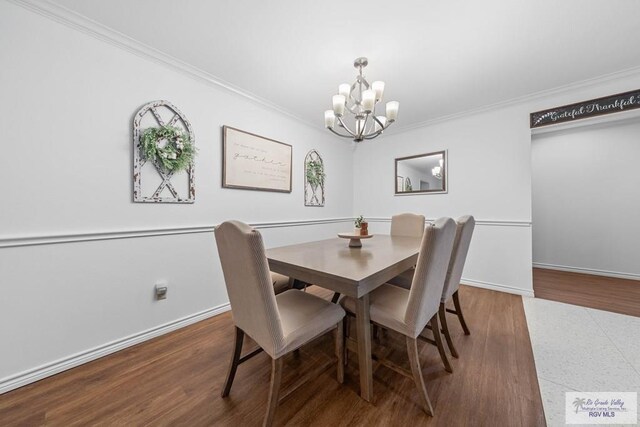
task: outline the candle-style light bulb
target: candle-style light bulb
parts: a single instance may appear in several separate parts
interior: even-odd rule
[[[334,111],[332,110],[326,110],[324,114],[325,120],[325,127],[330,128],[328,129],[333,129],[335,122],[336,117]]]
[[[375,104],[375,93],[373,90],[369,89],[362,92],[362,106],[364,110],[366,113],[370,113],[372,111]]]
[[[341,95],[334,95],[332,99],[333,103],[333,109],[335,116],[340,117],[342,116],[344,112],[346,99],[345,96]]]
[[[386,117],[389,122],[392,122],[396,120],[398,115],[399,103],[396,101],[391,101],[386,104]]]
[[[372,90],[375,92],[376,96],[376,101],[378,101],[382,99],[383,94],[385,86],[385,83],[381,81],[374,81],[371,86]]]
[[[349,98],[351,89],[351,85],[347,84],[340,84],[338,90],[338,94],[344,96],[346,100],[347,99]]]

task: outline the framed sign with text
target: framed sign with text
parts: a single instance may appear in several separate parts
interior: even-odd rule
[[[535,128],[555,124],[608,114],[636,109],[640,108],[640,90],[636,90],[627,92],[577,103],[553,108],[536,112],[530,114],[530,128]]]
[[[292,192],[292,146],[287,144],[227,126],[223,126],[223,150],[222,187],[229,188],[281,192]]]

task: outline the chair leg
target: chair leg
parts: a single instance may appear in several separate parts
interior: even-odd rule
[[[406,337],[406,341],[409,360],[414,381],[418,390],[423,406],[423,408],[428,415],[433,416],[434,412],[429,398],[427,392],[420,365],[417,343],[417,339]]]
[[[238,367],[242,349],[244,336],[244,332],[239,328],[235,326],[235,336],[234,349],[230,363],[226,381],[223,390],[221,394],[222,397],[226,397],[229,395],[235,376]]]
[[[279,399],[279,394],[281,382],[283,365],[283,358],[281,357],[276,359],[272,359],[272,368],[269,395],[267,405],[267,412],[264,420],[263,427],[270,427],[273,422]]]
[[[344,330],[343,319],[337,325],[335,332],[335,349],[337,360],[337,380],[341,385],[344,381],[344,360],[343,362],[345,351],[344,340],[344,336],[343,334]]]
[[[452,367],[448,359],[442,340],[438,318],[437,314],[430,319],[431,327],[438,350],[444,365],[447,372],[451,373],[453,372]]]
[[[459,356],[455,348],[451,337],[446,318],[446,309],[444,303],[440,303],[439,312],[439,317],[446,341],[448,346],[451,353],[454,358],[458,358]]]
[[[349,315],[346,315],[344,319],[344,341],[346,341],[350,336],[350,320],[351,320]],[[346,345],[344,345],[343,348],[343,355],[344,353],[343,362],[344,366],[348,366],[348,359],[349,351]]]
[[[465,334],[466,335],[470,335],[470,331],[465,321],[460,304],[459,299],[458,291],[456,291],[452,296],[453,301],[455,308],[458,317]]]
[[[335,304],[337,303],[339,299],[341,294],[337,292],[335,292],[332,298],[331,302]]]

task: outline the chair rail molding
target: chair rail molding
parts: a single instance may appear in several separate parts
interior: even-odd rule
[[[476,219],[476,225],[485,226],[493,226],[516,227],[531,227],[533,221],[529,220],[512,220],[484,219],[482,220]],[[366,217],[369,222],[391,222],[391,217]],[[425,222],[431,223],[435,222],[436,218],[426,218]]]
[[[103,240],[123,239],[199,233],[212,233],[218,224],[190,226],[183,226],[149,229],[109,230],[100,230],[74,233],[15,236],[0,236],[0,248],[4,248],[83,242]],[[344,218],[336,218],[305,220],[295,220],[264,222],[253,222],[248,224],[257,229],[266,229],[288,227],[319,225],[347,222],[352,222],[352,218],[342,217]]]

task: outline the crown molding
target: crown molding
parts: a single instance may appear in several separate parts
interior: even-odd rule
[[[50,0],[7,0],[12,3],[95,38],[143,58],[164,66],[203,83],[223,89],[295,120],[317,131],[322,132],[324,128],[299,116],[293,112],[196,67],[89,18],[56,3]],[[552,88],[443,116],[437,117],[423,121],[405,125],[397,125],[386,134],[391,136],[434,125],[506,107],[566,93],[574,90],[586,88],[628,77],[640,76],[640,66],[639,66]]]
[[[293,112],[250,92],[164,52],[139,41],[50,0],[7,0],[10,2],[61,24],[140,57],[151,61],[203,83],[220,88],[249,100],[254,103],[272,110],[295,120],[318,131],[322,131],[321,127],[299,116]]]
[[[565,94],[574,90],[584,89],[604,84],[609,82],[631,77],[640,77],[640,66],[615,72],[544,90],[498,102],[431,119],[402,126],[397,126],[389,134],[394,135],[442,123],[507,107],[531,102],[545,98]]]

